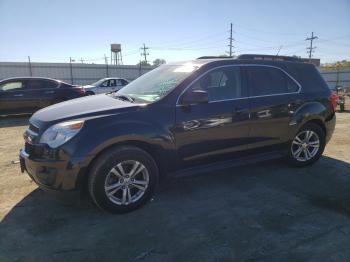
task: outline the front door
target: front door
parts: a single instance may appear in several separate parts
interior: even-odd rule
[[[246,144],[248,136],[249,124],[249,105],[245,89],[242,85],[240,68],[236,66],[227,66],[210,71],[201,77],[190,86],[185,93],[194,90],[203,90],[208,92],[209,102],[204,104],[182,105],[180,96],[179,103],[176,107],[176,119],[175,138],[179,156],[185,166],[193,164],[199,161],[205,163],[219,159],[223,159],[225,156],[229,157],[231,153],[246,149]]]
[[[25,81],[14,79],[16,80],[11,80],[4,82],[0,85],[0,114],[3,115],[3,114],[18,113],[28,112],[29,106],[26,95],[25,85]]]
[[[96,95],[97,94],[101,94],[111,92],[110,81],[111,80],[107,80],[103,81],[95,90]]]

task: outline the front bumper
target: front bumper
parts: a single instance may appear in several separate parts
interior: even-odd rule
[[[19,158],[20,158],[21,170],[22,172],[26,171],[33,181],[41,188],[45,190],[52,191],[73,191],[79,189],[79,182],[85,170],[82,163],[84,162],[82,158],[67,158],[59,160],[54,160],[42,158],[34,157],[30,156],[25,150],[21,148]]]

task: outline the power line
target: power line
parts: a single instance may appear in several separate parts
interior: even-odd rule
[[[143,50],[143,53],[142,51],[141,56],[144,56],[144,61],[146,65],[147,63],[147,55],[148,55],[150,54],[146,51],[150,48],[148,47],[146,47],[144,43],[143,45],[144,46],[139,49]]]
[[[234,40],[232,36],[232,31],[233,33],[232,29],[233,25],[234,24],[230,23],[230,37],[228,38],[229,40],[229,46],[228,44],[229,48],[229,56],[232,57],[233,41]]]
[[[309,54],[309,59],[313,58],[312,57],[312,53],[315,51],[313,50],[317,48],[315,47],[313,47],[313,40],[318,39],[318,37],[316,36],[314,36],[314,32],[312,32],[311,37],[309,37],[304,40],[309,41],[310,41],[310,47],[307,48],[308,51],[307,51]]]

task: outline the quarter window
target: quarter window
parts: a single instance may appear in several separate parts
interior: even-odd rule
[[[250,96],[254,96],[269,95],[287,93],[296,92],[299,88],[297,84],[287,75],[282,71],[276,68],[260,66],[250,66],[246,68],[246,69],[250,93]]]
[[[207,92],[209,97],[209,101],[213,101],[233,99],[242,97],[242,89],[241,82],[240,67],[224,67],[226,68],[221,68],[210,72],[205,75],[193,84],[191,88],[193,90],[203,90]]]

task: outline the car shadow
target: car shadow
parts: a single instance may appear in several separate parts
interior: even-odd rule
[[[19,114],[21,115],[9,116],[0,116],[0,128],[12,127],[29,125],[29,119],[31,115],[29,114]]]
[[[350,163],[325,156],[312,166],[301,168],[292,168],[279,161],[271,161],[248,166],[237,167],[188,177],[166,179],[160,186],[155,196],[146,206],[133,212],[121,215],[111,215],[101,211],[92,204],[88,197],[83,198],[78,204],[63,202],[57,198],[37,189],[26,196],[11,209],[0,223],[0,261],[33,261],[88,261],[92,260],[139,261],[208,261],[235,258],[240,261],[265,259],[269,261],[287,261],[304,260],[310,251],[300,249],[307,245],[316,246],[317,236],[327,237],[328,232],[337,233],[344,232],[338,246],[338,235],[330,235],[334,244],[324,249],[331,254],[335,254],[350,241]],[[324,254],[323,250],[316,254],[321,259]],[[334,227],[341,231],[333,232]]]

